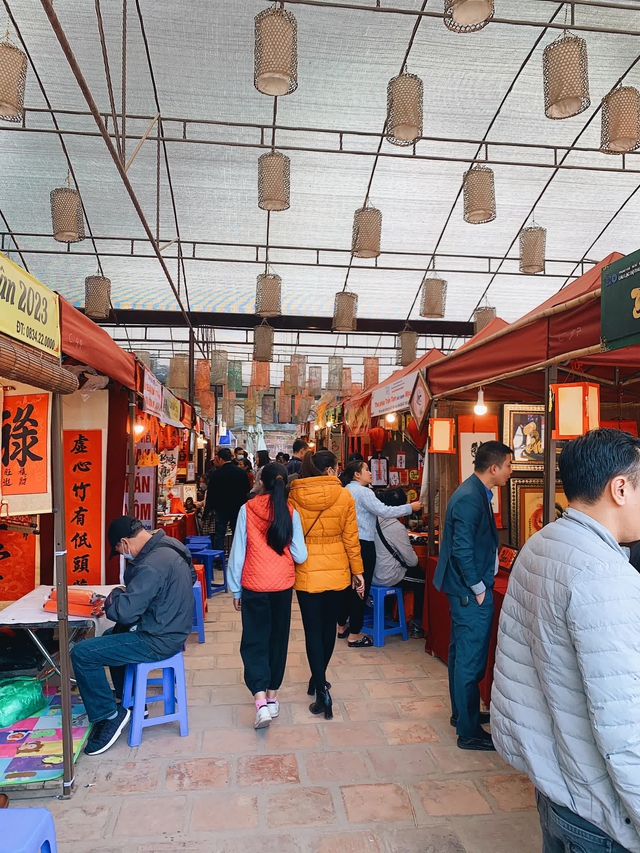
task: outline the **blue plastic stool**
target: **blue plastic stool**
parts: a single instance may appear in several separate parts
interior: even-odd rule
[[[223,592],[228,592],[227,579],[227,571],[224,550],[215,550],[210,548],[198,552],[194,552],[193,556],[197,557],[197,562],[201,562],[204,566],[205,572],[205,579],[207,590],[207,598],[211,598],[214,593]],[[222,585],[214,582],[213,562],[220,559],[222,563],[223,581]]]
[[[158,661],[126,665],[122,705],[126,708],[133,708],[128,740],[129,747],[140,746],[143,728],[175,721],[180,722],[180,736],[185,738],[189,733],[185,671],[182,651],[172,657]],[[159,716],[144,718],[145,704],[164,701],[164,714]],[[148,685],[162,685],[162,694],[148,696],[146,689]],[[149,672],[162,669],[162,678],[149,679]],[[176,701],[178,708],[176,712]]]
[[[205,543],[211,546],[211,537],[208,535],[196,535],[194,536],[190,536],[185,538],[185,544],[188,548],[192,544],[196,544]]]
[[[408,641],[408,636],[402,591],[400,587],[372,586],[370,591],[373,601],[373,617],[368,617],[361,631],[373,637],[373,645],[378,648],[385,645],[385,637],[397,634],[401,634],[404,641]],[[385,598],[394,594],[397,598],[398,620],[385,619]]]
[[[193,585],[194,603],[194,611],[193,622],[191,632],[198,632],[198,643],[205,643],[204,606],[203,608],[202,590],[200,581],[198,581]]]
[[[57,849],[55,829],[53,818],[49,810],[45,808],[10,808],[0,810],[0,853],[53,853],[57,853]]]

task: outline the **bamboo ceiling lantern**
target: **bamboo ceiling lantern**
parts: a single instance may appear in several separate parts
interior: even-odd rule
[[[382,218],[381,211],[373,207],[366,206],[355,211],[352,238],[352,255],[361,258],[374,258],[380,255],[381,230]]]
[[[420,316],[426,318],[444,318],[445,314],[447,282],[433,274],[431,277],[425,277],[422,287],[422,291],[420,307]]]
[[[418,334],[407,327],[398,335],[398,341],[397,364],[403,366],[407,366],[417,359],[417,342]]]
[[[20,49],[9,41],[8,30],[6,38],[0,45],[0,120],[12,122],[23,122],[24,99],[27,65],[27,57]]]
[[[175,355],[170,359],[169,366],[168,384],[171,389],[186,389],[189,385],[189,355]]]
[[[476,309],[473,316],[474,328],[474,334],[477,334],[492,322],[496,317],[496,311],[495,307],[484,306]]]
[[[133,350],[134,354],[136,357],[147,369],[152,370],[152,360],[150,351],[142,350]]]
[[[493,171],[485,166],[474,166],[464,174],[463,183],[464,220],[471,224],[480,224],[492,221],[496,218],[496,205],[494,175]]]
[[[290,158],[274,150],[261,156],[258,161],[258,205],[261,209],[271,211],[281,211],[290,208]]]
[[[210,365],[210,388],[214,388],[217,385],[221,385],[226,386],[228,382],[228,376],[229,364],[227,351],[215,349],[211,352]],[[233,391],[237,390],[234,384]]]
[[[357,326],[357,310],[358,298],[357,294],[346,291],[336,292],[334,307],[334,312],[332,326],[332,331],[345,332],[355,331]]]
[[[587,52],[586,41],[565,31],[561,37],[547,46],[543,53],[543,74],[545,109],[545,115],[550,119],[556,120],[568,118],[580,114],[590,106]]]
[[[255,327],[254,332],[254,346],[253,359],[257,362],[271,362],[273,359],[273,347],[274,329],[265,322]]]
[[[85,315],[93,319],[108,319],[110,315],[111,305],[110,297],[111,293],[111,280],[101,275],[97,274],[85,278]]]
[[[341,390],[343,378],[343,357],[331,356],[328,359],[328,374],[327,389],[333,391],[339,392]]]
[[[405,72],[389,80],[387,91],[387,138],[389,142],[396,145],[405,146],[413,144],[421,138],[423,130],[423,84],[421,79],[415,75]]]
[[[294,92],[298,86],[297,73],[297,24],[294,15],[282,8],[271,7],[258,14],[255,19],[255,52],[254,85],[262,93],[271,96],[283,96]]]
[[[601,152],[609,154],[619,154],[636,150],[640,145],[640,93],[632,86],[621,86],[609,93],[602,99]]]
[[[448,29],[457,33],[465,33],[478,31],[487,25],[494,15],[494,0],[445,0],[444,7],[444,22]]]
[[[282,280],[280,276],[270,273],[265,273],[257,276],[255,313],[263,318],[278,316],[281,314],[281,288]]]
[[[78,191],[68,186],[52,190],[50,195],[53,235],[57,241],[65,243],[75,243],[85,239],[84,218],[81,199]]]
[[[544,271],[545,267],[546,233],[546,229],[533,224],[524,228],[520,233],[520,257],[519,268],[522,273],[529,274],[536,274]]]

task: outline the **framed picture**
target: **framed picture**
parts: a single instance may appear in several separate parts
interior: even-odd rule
[[[398,469],[402,469],[406,468],[406,454],[398,451],[396,459],[396,466]]]
[[[409,474],[407,469],[400,469],[398,472],[399,475],[400,485],[405,486],[409,486]]]
[[[521,548],[528,539],[543,527],[543,481],[539,479],[511,478],[510,483],[511,538],[511,543],[514,547]],[[568,505],[568,501],[560,483],[556,481],[555,518],[559,518]]]
[[[544,405],[506,404],[503,410],[503,442],[513,449],[513,470],[543,471],[544,467],[544,438],[545,434],[544,413]]]
[[[398,470],[391,469],[389,472],[389,487],[400,487],[400,478]]]
[[[421,432],[426,422],[428,416],[430,400],[430,394],[422,371],[419,370],[411,395],[409,403],[409,407],[411,414],[419,432]]]
[[[388,487],[388,458],[370,458],[368,463],[372,474],[372,485],[375,487]]]

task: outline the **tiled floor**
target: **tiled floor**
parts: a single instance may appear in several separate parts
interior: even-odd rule
[[[172,725],[145,731],[142,746],[130,750],[125,738],[99,759],[82,756],[77,766],[77,789],[70,801],[32,801],[33,805],[47,805],[55,815],[60,853],[267,853],[465,853],[538,853],[541,843],[531,785],[494,755],[459,751],[449,721],[445,665],[424,654],[422,641],[389,640],[383,649],[352,650],[339,640],[330,671],[335,714],[331,722],[310,715],[306,693],[308,674],[299,612],[294,612],[287,677],[281,693],[282,713],[268,730],[253,731],[254,707],[243,682],[239,652],[240,622],[228,596],[217,596],[210,602],[205,645],[190,640],[187,649],[191,734],[181,739]]]

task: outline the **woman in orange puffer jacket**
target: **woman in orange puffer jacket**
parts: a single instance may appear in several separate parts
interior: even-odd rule
[[[295,587],[304,625],[307,655],[311,671],[308,693],[316,696],[316,701],[309,706],[312,714],[324,714],[326,719],[332,718],[332,702],[326,678],[326,670],[335,646],[337,618],[344,590],[352,585],[360,594],[364,593],[363,568],[354,500],[349,492],[343,488],[335,473],[336,457],[331,451],[321,450],[316,453],[308,451],[303,460],[299,478],[292,483],[288,502],[300,515],[308,553],[307,561],[296,566]]]

